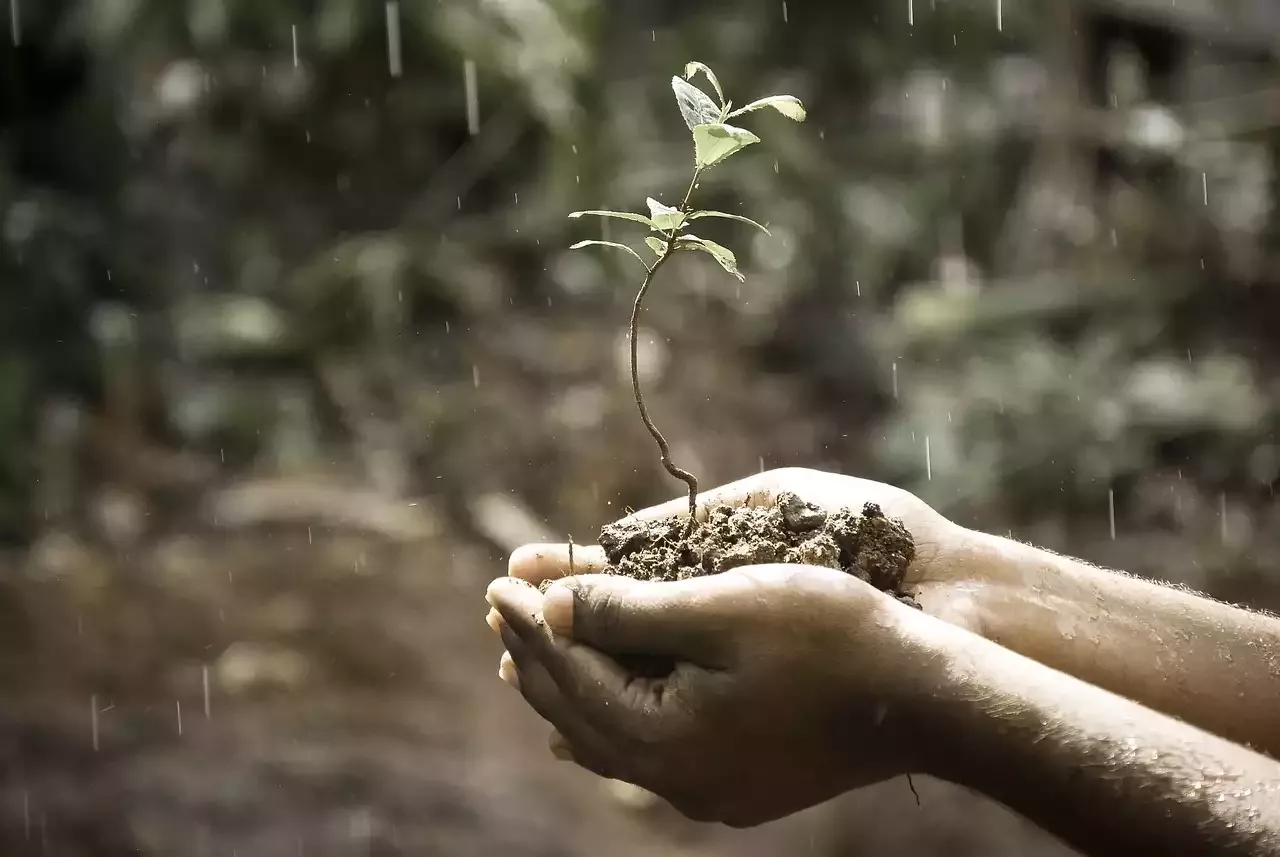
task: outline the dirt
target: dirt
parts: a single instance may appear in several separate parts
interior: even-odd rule
[[[723,505],[712,508],[704,521],[697,524],[686,538],[686,516],[655,521],[620,521],[604,526],[599,538],[610,564],[605,572],[643,580],[670,581],[720,573],[742,566],[772,563],[804,564],[843,570],[909,603],[915,603],[901,588],[906,569],[916,554],[913,540],[901,521],[886,517],[878,505],[867,502],[859,513],[851,509],[826,510],[792,493],[783,493],[775,506],[751,508]]]

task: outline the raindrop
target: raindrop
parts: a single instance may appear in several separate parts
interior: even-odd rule
[[[211,719],[210,684],[209,681],[209,671],[207,665],[202,665],[202,682],[203,704],[204,715],[207,720]]]
[[[12,43],[15,47],[21,45],[21,26],[19,6],[19,0],[10,0],[10,18]]]
[[[898,368],[895,360],[892,364],[892,386],[893,396],[896,400],[899,396],[898,379]]]
[[[175,700],[177,727],[177,734],[181,737],[183,734],[183,728],[181,704],[180,700]]]
[[[1114,497],[1114,489],[1108,489],[1110,539],[1114,541],[1116,537],[1115,506]]]
[[[386,4],[386,17],[389,67],[392,77],[400,77],[402,73],[402,66],[400,20],[399,0],[389,0]]]
[[[91,695],[90,700],[92,745],[95,752],[100,749],[99,732],[99,713],[96,695]]]
[[[997,18],[997,27],[999,32],[1003,32],[1003,17],[1002,0],[997,0],[996,6]]]
[[[298,38],[297,29],[297,25],[293,24],[291,27],[292,47],[293,55],[293,64],[296,69],[299,65]]]
[[[782,5],[782,16],[784,24],[789,22],[788,6],[786,0],[783,0]]]
[[[1220,510],[1221,537],[1224,544],[1228,542],[1228,528],[1227,507],[1226,503],[1225,492],[1220,492],[1219,504]]]
[[[764,474],[765,468],[765,462],[763,456],[758,456],[758,462],[759,472]]]
[[[477,365],[473,365],[472,370],[473,382],[473,386],[478,389],[480,385],[480,374],[479,369]]]
[[[467,59],[464,63],[464,86],[468,132],[473,136],[479,133],[480,128],[476,64],[473,60]]]
[[[447,319],[445,322],[445,331],[448,335],[451,331],[450,327],[450,323]]]
[[[926,464],[927,480],[931,481],[932,477],[931,458],[931,453],[930,438],[926,434],[925,439],[925,454]]]
[[[514,204],[517,205],[519,204],[519,196],[518,192],[514,192]]]
[[[1207,174],[1208,173],[1202,172],[1202,190],[1204,205],[1207,207],[1208,203]]]
[[[908,0],[908,21],[910,26],[914,26],[914,0]]]

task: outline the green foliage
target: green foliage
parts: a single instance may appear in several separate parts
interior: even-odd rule
[[[683,234],[677,240],[677,249],[699,250],[712,256],[723,269],[741,282],[745,280],[744,276],[738,271],[736,257],[732,251],[712,241],[689,234]]]
[[[695,163],[698,169],[704,169],[719,163],[744,148],[760,141],[759,137],[747,130],[724,124],[704,124],[693,128],[695,147]]]
[[[593,245],[602,245],[624,250],[645,264],[646,275],[638,290],[632,309],[629,334],[631,346],[631,377],[636,404],[644,423],[660,450],[662,463],[668,474],[685,482],[688,487],[689,509],[688,527],[693,527],[698,481],[694,475],[678,467],[671,461],[669,445],[649,416],[640,386],[636,344],[638,320],[642,302],[658,270],[675,252],[683,250],[707,253],[728,273],[741,282],[745,279],[738,268],[735,253],[720,244],[683,231],[687,223],[696,218],[713,217],[742,221],[766,231],[763,226],[747,218],[716,211],[694,210],[690,207],[691,197],[704,170],[723,161],[743,148],[761,140],[749,131],[720,123],[731,107],[727,101],[718,107],[711,98],[684,79],[673,77],[672,85],[681,114],[693,136],[695,151],[695,170],[679,207],[670,206],[647,196],[648,216],[607,211],[573,212],[570,217],[592,214],[645,223],[664,237],[646,236],[645,242],[658,258],[649,266],[631,247],[611,241],[580,241],[570,249]],[[756,102],[756,106],[777,105],[780,112],[796,121],[803,121],[805,114],[799,101],[790,96],[773,96]],[[715,74],[703,63],[691,62],[685,65],[686,79],[700,73],[706,76],[723,103],[725,95]]]
[[[650,215],[606,210],[574,211],[568,217],[595,216],[622,219],[647,225],[652,230],[663,234],[666,240],[650,237],[644,240],[657,256],[657,262],[645,268],[652,273],[674,252],[681,250],[701,251],[710,254],[724,270],[741,281],[745,278],[738,269],[735,254],[723,245],[682,232],[690,221],[702,218],[722,218],[747,223],[769,234],[769,230],[759,223],[745,216],[710,210],[693,210],[690,206],[690,198],[703,171],[726,160],[748,146],[760,142],[760,138],[750,131],[722,123],[724,116],[742,114],[769,107],[798,123],[806,119],[805,109],[798,99],[789,95],[774,95],[757,100],[730,114],[731,103],[725,101],[723,89],[713,71],[701,62],[688,62],[685,67],[685,77],[672,77],[672,86],[680,112],[693,137],[695,156],[695,170],[684,199],[678,207],[669,206],[651,197],[646,199]],[[706,75],[722,104],[718,105],[705,93],[688,81],[698,74]],[[623,249],[640,258],[630,247],[610,241],[583,241],[573,245],[571,249],[600,245]]]
[[[587,246],[605,246],[623,250],[635,258],[647,269],[648,265],[643,260],[636,251],[626,245],[616,242],[597,240],[585,240],[576,243],[569,248],[572,249],[580,249]]]

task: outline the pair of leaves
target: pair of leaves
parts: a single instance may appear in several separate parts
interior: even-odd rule
[[[575,219],[585,216],[595,216],[621,219],[644,224],[653,231],[669,233],[682,229],[688,221],[709,217],[734,220],[752,225],[764,232],[770,234],[765,226],[747,217],[718,211],[696,211],[686,214],[676,208],[669,207],[654,199],[648,197],[647,202],[650,212],[649,217],[638,213],[607,210],[590,210],[573,212],[568,216]]]
[[[727,119],[768,107],[772,108],[795,121],[804,121],[806,115],[803,105],[795,97],[786,95],[770,96],[751,103],[730,113],[731,104],[723,102],[723,93],[713,73],[702,63],[688,63],[684,77],[689,78],[698,73],[706,74],[723,103],[718,105],[708,95],[681,77],[672,77],[672,86],[684,121],[693,134],[695,146],[695,166],[701,170],[719,163],[747,146],[760,142],[760,138],[750,131],[726,123]]]
[[[695,167],[700,171],[721,162],[742,149],[761,140],[753,132],[728,124],[725,120],[768,107],[797,122],[806,120],[805,109],[799,100],[790,95],[776,95],[756,100],[734,111],[715,75],[703,62],[688,62],[684,70],[684,77],[672,77],[672,85],[682,117],[693,135],[695,147]],[[689,221],[706,217],[715,217],[736,220],[750,224],[769,234],[765,227],[749,218],[717,211],[687,212],[648,198],[649,215],[603,210],[576,211],[570,214],[571,219],[589,215],[622,219],[644,224],[651,230],[664,235],[666,240],[653,236],[646,237],[646,243],[661,260],[672,250],[695,250],[708,253],[729,273],[742,281],[734,253],[721,245],[681,231]],[[571,250],[594,245],[610,247],[628,252],[648,270],[652,270],[634,249],[619,242],[588,240],[572,245]],[[718,102],[690,82],[698,74],[704,75],[716,93]]]
[[[672,83],[683,118],[691,131],[700,124],[716,124],[728,119],[767,107],[771,107],[793,121],[802,122],[806,120],[806,112],[802,103],[792,95],[775,95],[756,100],[741,108],[731,111],[732,103],[725,100],[724,92],[715,75],[705,64],[695,61],[686,64],[683,78],[673,76]],[[718,104],[690,82],[699,73],[705,75],[715,91],[719,100]]]
[[[718,243],[692,235],[682,235],[675,239],[674,250],[696,250],[708,253],[718,262],[723,269],[741,281],[746,280],[738,269],[735,254]],[[635,250],[628,246],[617,242],[598,240],[585,240],[572,245],[570,249],[579,249],[589,246],[604,246],[622,250],[630,254],[649,271],[650,267]],[[667,253],[667,241],[649,235],[645,240],[650,249],[661,258]]]

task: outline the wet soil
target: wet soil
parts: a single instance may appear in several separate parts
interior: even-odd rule
[[[604,526],[599,539],[609,561],[607,572],[643,580],[669,581],[720,573],[742,566],[772,563],[805,564],[843,570],[909,603],[915,603],[900,589],[907,568],[915,555],[915,544],[901,521],[887,517],[875,503],[865,503],[860,513],[850,509],[827,511],[792,493],[783,493],[775,506],[757,508],[717,506],[685,536],[688,520],[683,516],[655,521],[623,520]]]

